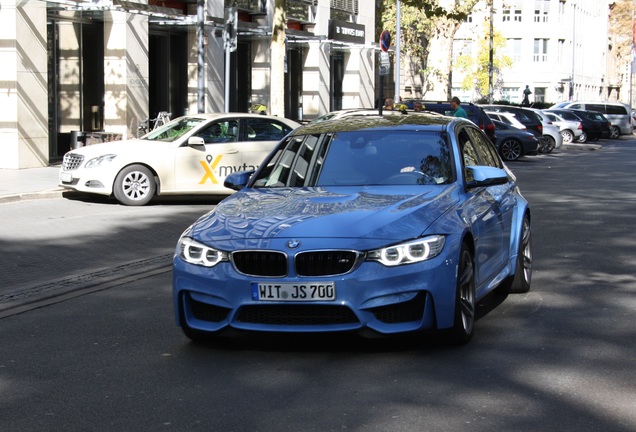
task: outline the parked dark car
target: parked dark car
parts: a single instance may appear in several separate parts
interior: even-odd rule
[[[469,119],[483,130],[494,145],[496,141],[495,127],[492,121],[482,108],[471,103],[462,103],[461,106],[466,112]],[[452,110],[449,102],[437,101],[428,101],[413,99],[411,99],[404,102],[408,109],[412,109],[415,102],[421,102],[423,105],[423,110],[433,112],[444,115],[448,115]]]
[[[596,141],[602,138],[609,138],[611,134],[611,124],[608,119],[601,114],[593,111],[566,109],[551,109],[545,111],[557,113],[567,120],[576,120],[581,121],[583,129],[583,134],[580,135],[577,141],[583,143],[587,141]]]
[[[525,131],[505,123],[497,120],[493,120],[496,130],[496,147],[501,157],[506,161],[514,161],[524,156],[537,155],[538,151],[539,141],[533,133]]]
[[[528,132],[532,133],[540,140],[543,138],[543,125],[539,116],[534,111],[516,106],[502,105],[479,105],[484,109],[488,111],[500,111],[513,113],[520,122],[526,126]]]

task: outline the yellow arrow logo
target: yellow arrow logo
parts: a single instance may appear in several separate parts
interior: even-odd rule
[[[212,155],[207,155],[205,161],[200,161],[200,165],[201,164],[205,172],[204,176],[198,184],[204,184],[208,179],[214,184],[219,184],[214,174],[213,170],[215,170],[221,159],[223,155],[218,155],[215,159]]]

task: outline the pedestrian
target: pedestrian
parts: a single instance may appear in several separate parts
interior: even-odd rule
[[[528,106],[530,105],[529,96],[532,92],[529,88],[529,85],[526,85],[526,87],[522,94],[524,95],[521,106]]]
[[[416,112],[421,112],[423,110],[423,106],[421,102],[416,102],[418,101],[414,102],[413,109]]]
[[[455,117],[468,118],[466,111],[460,106],[461,102],[459,98],[457,97],[453,97],[450,102],[450,104],[452,111],[452,115]]]
[[[394,102],[392,98],[386,98],[384,105],[384,109],[387,110],[393,110],[394,108]]]

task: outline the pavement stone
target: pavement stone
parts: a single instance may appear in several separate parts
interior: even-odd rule
[[[58,185],[58,176],[60,165],[52,165],[46,167],[18,169],[0,169],[0,204],[28,199],[40,199],[61,197],[64,189]]]

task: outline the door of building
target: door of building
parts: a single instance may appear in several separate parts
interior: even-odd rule
[[[251,85],[251,74],[252,68],[251,57],[251,44],[238,41],[236,51],[232,52],[230,56],[230,78],[229,107],[229,112],[249,112],[252,86]]]
[[[151,119],[156,118],[158,113],[163,111],[171,113],[171,119],[184,115],[188,106],[187,102],[188,90],[188,40],[186,31],[157,31],[151,29],[149,41],[149,114]]]
[[[58,161],[81,139],[84,133],[103,130],[104,60],[104,35],[103,22],[95,19],[88,19],[81,14],[75,14],[66,16],[59,14],[50,14],[47,23],[48,52],[49,134],[49,161]]]
[[[302,49],[291,49],[287,51],[287,71],[285,75],[285,117],[294,120],[302,120],[303,116],[302,105],[302,88],[303,84],[302,80],[303,64],[303,53]]]
[[[344,52],[334,52],[331,56],[330,61],[331,75],[330,79],[331,83],[330,111],[342,110],[343,92],[343,83],[345,67],[344,63],[345,57]]]

